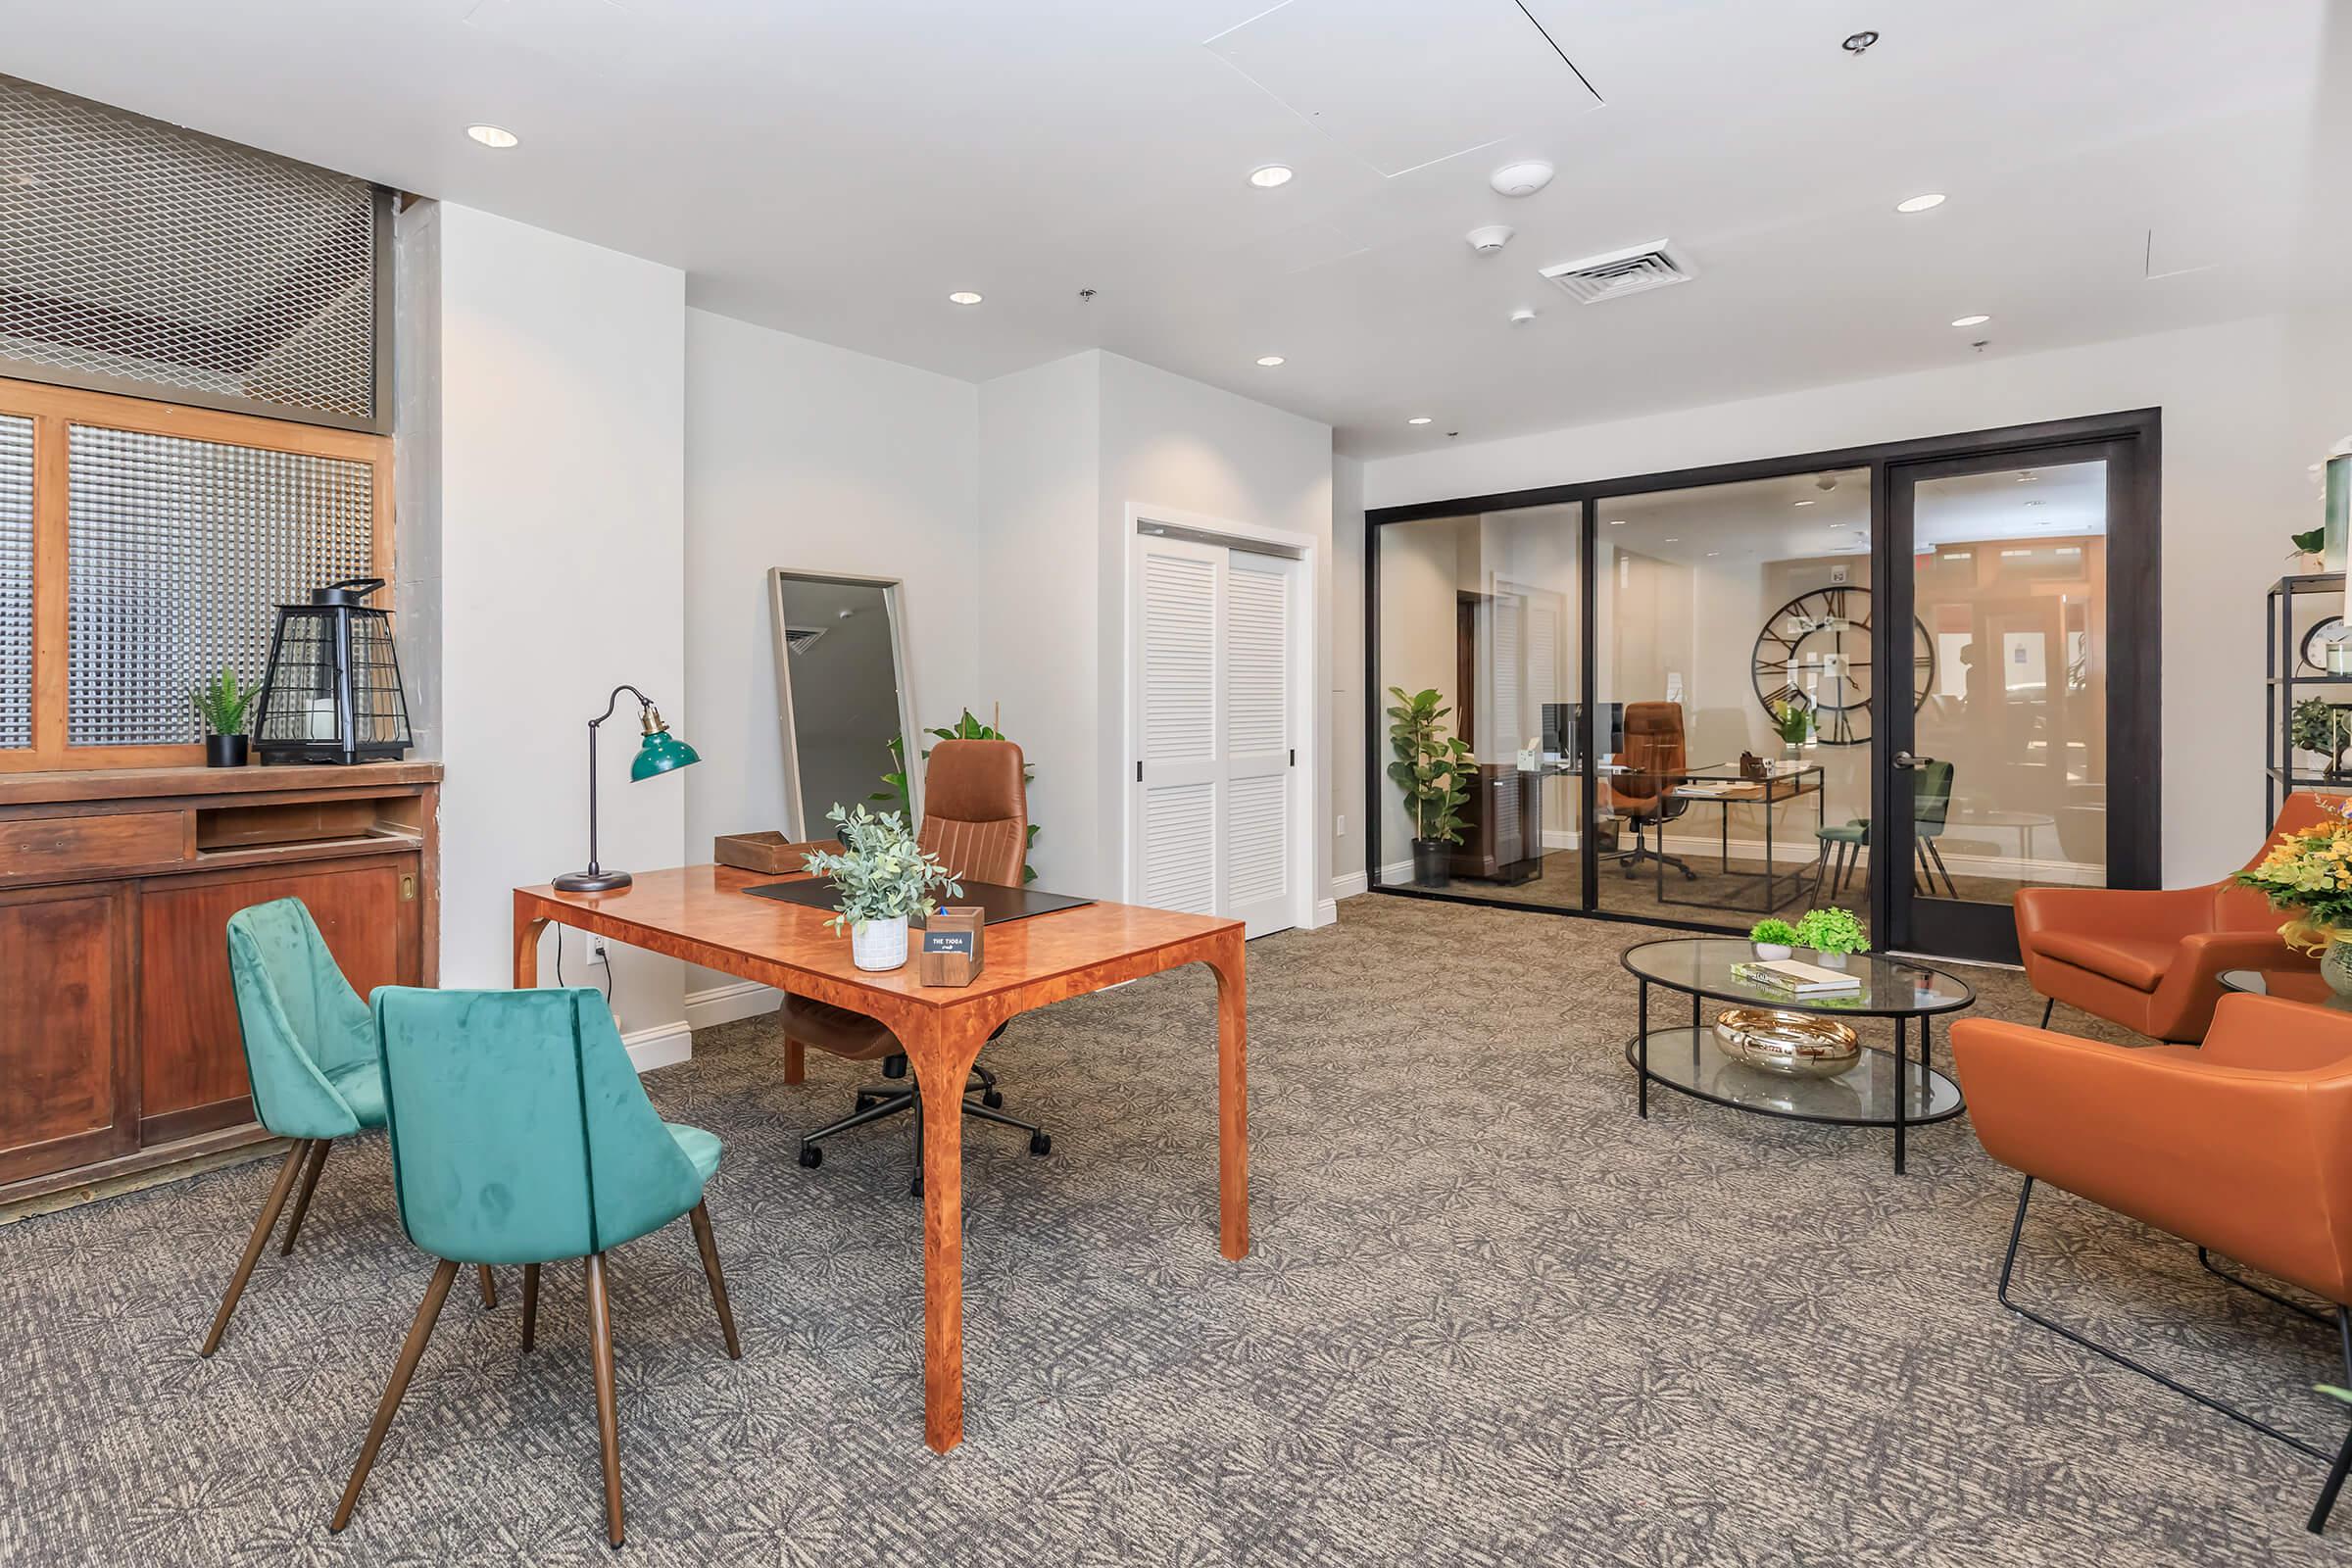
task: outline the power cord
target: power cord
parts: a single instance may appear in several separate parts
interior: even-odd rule
[[[562,963],[564,943],[562,939],[562,932],[565,929],[578,929],[558,926],[559,936],[555,958],[555,971],[558,988],[564,986]],[[612,980],[609,956],[606,964],[606,978],[604,992],[609,1007],[612,999]]]

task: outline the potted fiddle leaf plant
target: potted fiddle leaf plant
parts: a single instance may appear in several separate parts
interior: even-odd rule
[[[1393,686],[1389,693],[1397,701],[1388,709],[1393,759],[1386,771],[1403,793],[1405,809],[1412,823],[1414,885],[1429,887],[1445,885],[1449,848],[1462,842],[1464,822],[1460,812],[1470,796],[1469,778],[1477,767],[1471,748],[1457,736],[1446,736],[1444,719],[1450,710],[1434,688],[1411,694]]]
[[[206,762],[207,767],[239,767],[247,764],[249,754],[249,737],[245,730],[248,713],[258,695],[258,689],[240,684],[233,668],[224,667],[217,678],[196,688],[191,695],[195,710],[205,729]]]
[[[1803,915],[1794,926],[1795,945],[1813,950],[1821,965],[1830,968],[1845,968],[1850,955],[1869,952],[1867,934],[1858,917],[1848,910],[1834,906],[1814,909]]]
[[[931,913],[935,909],[934,889],[959,898],[962,888],[937,858],[924,851],[898,812],[871,813],[861,805],[848,810],[837,803],[827,814],[843,851],[809,853],[805,858],[805,870],[831,880],[840,898],[840,908],[825,923],[837,930],[847,927],[852,937],[854,964],[862,970],[883,971],[900,968],[906,961],[908,923],[913,912]]]

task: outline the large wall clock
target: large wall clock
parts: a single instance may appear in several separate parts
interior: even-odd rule
[[[1873,693],[1871,595],[1864,587],[1831,586],[1800,594],[1769,616],[1755,642],[1752,666],[1754,691],[1768,714],[1775,704],[1795,700],[1807,702],[1817,710],[1816,733],[1821,742],[1845,747],[1870,741]],[[1933,689],[1936,669],[1934,648],[1924,625],[1914,616],[1911,683],[1914,710],[1922,707]]]

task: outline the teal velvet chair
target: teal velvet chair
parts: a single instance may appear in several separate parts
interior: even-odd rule
[[[294,1140],[200,1350],[207,1357],[216,1350],[298,1176],[302,1180],[279,1252],[290,1255],[332,1142],[385,1122],[374,1025],[368,1009],[347,982],[302,901],[290,897],[240,909],[227,920],[227,950],[233,993],[257,1120],[273,1135]],[[480,1277],[485,1304],[496,1304],[487,1268]]]
[[[384,987],[372,998],[399,1216],[412,1243],[439,1259],[331,1524],[343,1530],[461,1263],[524,1265],[521,1344],[526,1352],[533,1345],[540,1265],[583,1258],[610,1542],[623,1544],[613,1356],[604,1259],[611,1250],[689,1215],[729,1357],[741,1354],[704,1198],[722,1146],[710,1132],[662,1120],[643,1091],[603,996],[589,989],[471,992]]]
[[[1942,860],[1936,841],[1947,827],[1954,769],[1949,760],[1929,760],[1911,770],[1914,784],[1915,873],[1924,879],[1924,891],[1934,895],[1936,875],[1941,873],[1948,896],[1958,898],[1956,886]],[[1869,820],[1855,817],[1844,824],[1817,828],[1819,851],[1814,898],[1818,902],[1826,879],[1833,897],[1842,893],[1850,873],[1859,865],[1860,850],[1869,843]],[[1831,864],[1834,850],[1837,863],[1833,874]]]

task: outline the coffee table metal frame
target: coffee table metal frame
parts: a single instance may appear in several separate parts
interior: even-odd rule
[[[1903,968],[1936,976],[1960,989],[1961,996],[1929,1005],[1827,1005],[1801,998],[1762,1001],[1754,994],[1699,984],[1687,984],[1646,973],[1632,961],[1642,949],[1697,942],[1741,945],[1735,937],[1655,938],[1625,949],[1619,963],[1639,981],[1638,1030],[1625,1051],[1638,1073],[1638,1114],[1647,1120],[1649,1085],[1653,1082],[1698,1100],[1753,1114],[1824,1124],[1891,1128],[1894,1136],[1893,1164],[1896,1174],[1905,1172],[1908,1130],[1957,1117],[1967,1108],[1957,1083],[1931,1065],[1932,1021],[1936,1015],[1963,1010],[1977,1000],[1972,987],[1947,971],[1904,961]],[[1953,1102],[1949,1109],[1915,1117],[1909,1114],[1910,1096],[1897,1081],[1891,1116],[1831,1116],[1795,1111],[1726,1098],[1671,1079],[1649,1069],[1650,985],[1690,996],[1692,1036],[1704,1032],[1703,1004],[1710,1001],[1843,1019],[1891,1018],[1895,1031],[1892,1050],[1865,1043],[1863,1051],[1895,1057],[1899,1072],[1913,1065],[1909,1051],[1910,1025],[1917,1020],[1919,1089],[1923,1102],[1933,1103],[1933,1084],[1939,1082],[1950,1087]]]

